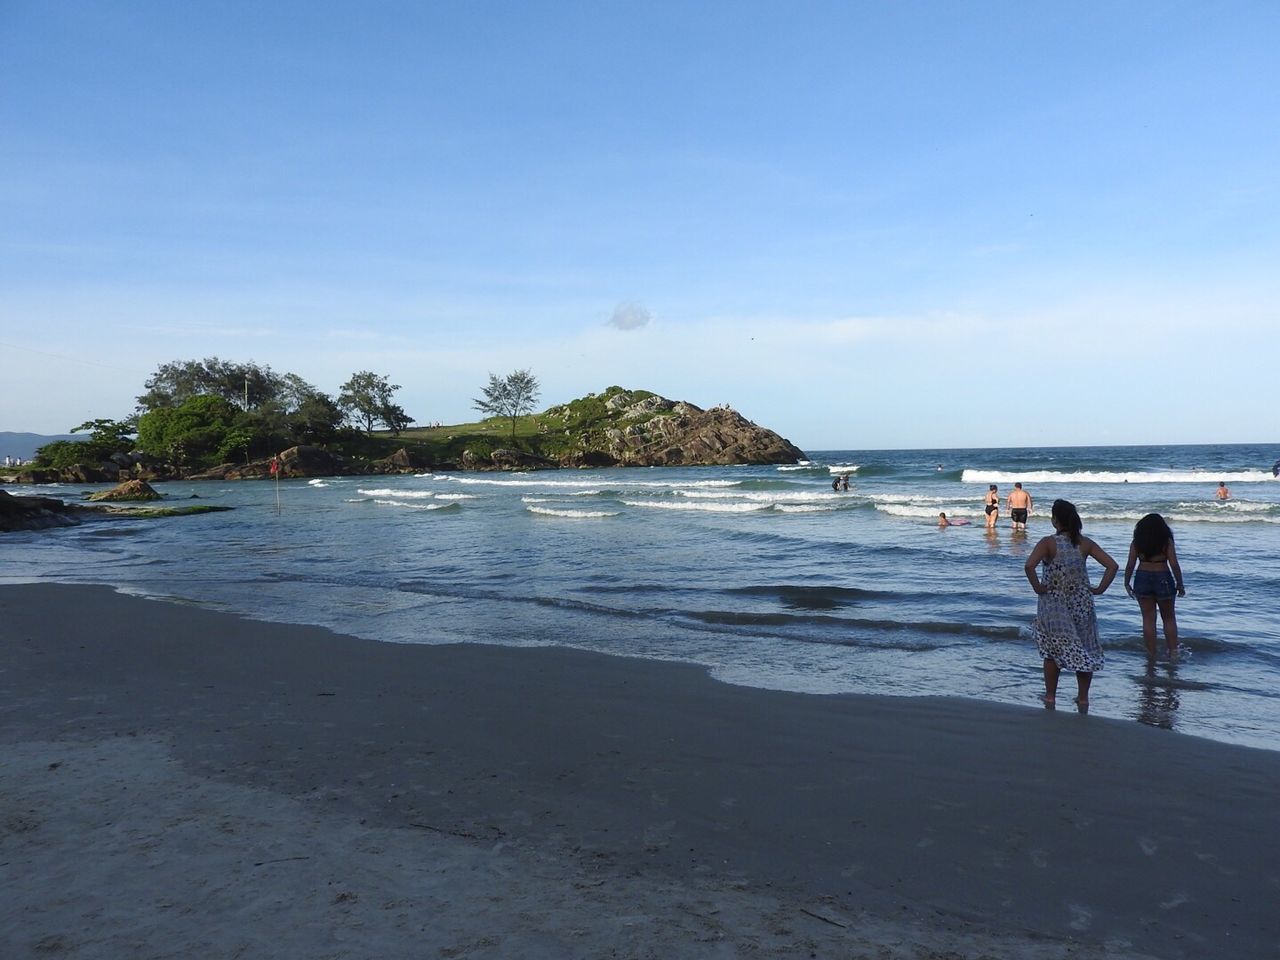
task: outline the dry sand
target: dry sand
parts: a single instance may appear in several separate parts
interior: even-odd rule
[[[1280,753],[1224,745],[1119,721],[957,700],[809,696],[732,687],[709,679],[702,669],[559,649],[391,645],[118,595],[105,588],[43,584],[0,587],[0,957],[137,958],[665,957],[1000,958],[1273,958],[1280,955],[1280,871],[1274,809],[1280,790]]]

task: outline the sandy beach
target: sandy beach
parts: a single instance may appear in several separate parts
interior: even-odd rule
[[[39,584],[0,586],[0,873],[0,955],[7,957],[867,957],[884,958],[1273,957],[1280,953],[1280,872],[1273,805],[1280,794],[1280,753],[1230,746],[1121,721],[959,700],[804,695],[735,687],[711,680],[701,668],[568,650],[386,644],[120,595],[106,588]]]

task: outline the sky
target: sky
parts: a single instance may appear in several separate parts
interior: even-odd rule
[[[0,430],[62,433],[89,418],[129,416],[148,376],[167,361],[217,357],[297,374],[331,395],[356,371],[371,370],[402,386],[396,400],[419,422],[469,422],[488,375],[531,369],[546,407],[618,384],[709,407],[723,402],[807,449],[1275,441],[1280,333],[1280,4],[1272,2],[631,2],[323,2],[0,0]]]

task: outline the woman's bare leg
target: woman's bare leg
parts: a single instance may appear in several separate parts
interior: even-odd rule
[[[1076,675],[1078,687],[1078,694],[1075,702],[1082,708],[1088,707],[1089,694],[1092,678],[1092,672],[1077,671]]]
[[[1055,701],[1060,669],[1055,660],[1045,658],[1043,665],[1046,692],[1043,699],[1046,705],[1053,705]]]
[[[1178,632],[1175,611],[1175,601],[1173,597],[1159,599],[1158,603],[1160,615],[1170,660],[1177,660]],[[1149,649],[1154,657],[1154,637]]]
[[[1148,659],[1154,661],[1156,657],[1156,611],[1157,603],[1154,596],[1140,596],[1138,600],[1142,617],[1143,640],[1147,651]]]

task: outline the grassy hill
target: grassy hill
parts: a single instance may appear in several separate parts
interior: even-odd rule
[[[605,431],[644,423],[661,413],[630,415],[608,407],[609,400],[624,395],[631,404],[656,396],[653,392],[612,386],[600,394],[593,394],[519,418],[512,419],[496,417],[477,422],[406,429],[396,436],[387,431],[377,431],[371,436],[344,444],[345,453],[370,459],[385,457],[402,447],[422,455],[433,462],[458,461],[466,449],[481,457],[504,447],[552,459],[572,452],[597,449]]]

